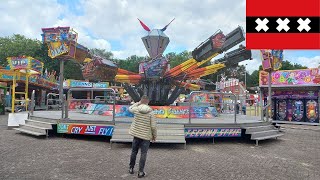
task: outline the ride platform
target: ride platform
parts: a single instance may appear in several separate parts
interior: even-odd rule
[[[221,114],[217,117],[206,119],[194,118],[190,119],[186,118],[176,119],[178,118],[155,118],[158,125],[158,137],[156,143],[177,143],[186,145],[186,139],[195,138],[212,138],[214,143],[214,138],[241,137],[251,135],[251,139],[256,141],[256,145],[258,145],[258,141],[266,139],[275,138],[284,135],[276,127],[269,122],[260,121],[256,116],[237,115],[235,123],[234,114]],[[63,134],[93,135],[102,136],[111,136],[110,143],[121,143],[132,142],[132,138],[129,134],[130,125],[134,118],[126,117],[115,117],[113,121],[113,116],[105,116],[90,114],[86,114],[79,112],[69,112],[69,118],[61,118],[61,111],[36,111],[31,115],[30,115],[25,125],[21,125],[20,129],[26,128],[30,131],[38,128],[42,129],[46,128],[50,130],[48,127],[42,127],[43,124],[47,125],[51,123],[54,133]],[[32,130],[27,124],[32,121]],[[34,124],[38,122],[39,125]]]

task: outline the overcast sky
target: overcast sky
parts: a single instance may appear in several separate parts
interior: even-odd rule
[[[141,19],[150,29],[157,28],[162,28],[174,18],[175,19],[165,32],[170,38],[170,42],[165,53],[170,52],[174,52],[179,53],[185,50],[192,50],[220,28],[226,34],[240,25],[245,29],[245,0],[203,0],[199,1],[195,0],[142,0],[0,0],[0,36],[10,36],[13,34],[21,34],[31,38],[41,39],[41,28],[46,27],[69,26],[75,29],[79,34],[78,42],[89,48],[99,48],[112,51],[115,57],[124,59],[131,55],[145,56],[147,53],[140,38],[148,33],[141,27],[137,18]],[[309,51],[293,51],[284,51],[284,59],[310,67],[317,67],[320,62],[320,51],[311,50]],[[247,65],[247,70],[250,72],[258,68],[261,63],[259,52],[254,50],[253,54],[254,60],[241,62]]]

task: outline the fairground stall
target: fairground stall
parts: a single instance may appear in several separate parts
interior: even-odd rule
[[[4,69],[0,69],[0,82],[6,83],[7,92],[5,95],[6,106],[11,108],[7,110],[14,111],[16,105],[20,106],[22,103],[25,107],[29,103],[25,103],[30,99],[32,90],[35,90],[36,97],[35,101],[37,108],[45,106],[45,102],[46,94],[50,92],[58,92],[58,85],[56,82],[55,72],[48,73],[46,70],[43,74],[43,63],[38,60],[31,57],[26,56],[22,56],[18,57],[8,57],[8,66]]]
[[[320,68],[312,68],[310,69],[288,70],[278,71],[272,72],[272,106],[271,115],[274,121],[278,123],[312,124],[319,125],[319,100],[320,78]],[[268,73],[261,70],[260,75],[260,86],[263,92],[264,100],[266,103],[267,97]]]

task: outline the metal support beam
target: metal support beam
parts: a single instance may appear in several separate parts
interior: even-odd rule
[[[272,106],[271,93],[271,85],[272,79],[271,72],[273,71],[269,71],[269,75],[268,73],[269,77],[268,86],[268,105],[270,105],[270,110],[272,108],[271,104]],[[267,107],[267,114],[266,112],[267,116],[266,114],[267,120],[268,123],[269,121],[269,107]]]
[[[26,74],[25,77],[26,75],[25,86],[25,107],[26,109],[24,110],[28,111],[28,105],[29,101],[28,94],[29,78],[29,74],[28,70],[26,70]]]
[[[264,112],[263,108],[264,110],[263,103],[263,96],[262,98],[263,94],[263,90],[261,88],[259,94],[260,92],[260,107],[261,107],[260,111],[261,121],[263,121],[264,115],[264,113],[262,112]]]
[[[11,113],[14,113],[15,111],[15,97],[16,99],[15,95],[16,83],[17,73],[18,72],[14,71],[13,79],[12,90],[12,105],[11,103],[12,106]]]
[[[59,97],[61,105],[62,114],[61,115],[61,119],[65,118],[64,117],[64,105],[63,90],[64,72],[63,74],[64,70],[64,60],[62,59],[60,59],[60,67],[59,82]]]

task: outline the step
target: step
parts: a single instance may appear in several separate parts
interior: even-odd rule
[[[185,140],[185,136],[183,135],[179,136],[157,136],[156,140],[157,139],[158,140]],[[112,137],[112,139],[127,139],[134,138],[130,135],[120,135],[114,134]]]
[[[37,121],[46,122],[53,124],[57,124],[57,119],[48,118],[33,116],[34,115],[30,115],[29,119]]]
[[[178,143],[184,144],[187,142],[184,140],[156,140],[155,143],[175,143],[180,144]],[[132,142],[133,140],[133,138],[129,139],[112,139],[109,141],[114,142]]]
[[[269,130],[265,131],[255,132],[251,134],[251,139],[257,138],[260,137],[274,135],[279,134],[279,131],[277,130]]]
[[[278,134],[266,136],[259,137],[255,138],[250,138],[253,140],[262,140],[275,138],[285,135],[282,133],[278,133]]]
[[[48,129],[52,129],[52,125],[54,124],[47,122],[40,121],[28,119],[25,121],[25,125],[26,124],[34,126],[42,127]]]
[[[24,129],[20,128],[14,128],[14,130],[16,130],[20,132],[32,135],[37,136],[44,136],[47,134],[45,133],[36,132]]]
[[[246,128],[260,126],[264,126],[271,125],[271,122],[256,122],[254,123],[245,123],[241,125],[242,128]]]
[[[47,133],[45,132],[49,129],[42,127],[37,126],[26,124],[24,125],[20,125],[20,126],[19,128],[32,131],[42,133]]]
[[[179,130],[180,129],[184,129],[184,125],[180,125],[168,124],[157,124],[157,129],[175,129]],[[122,123],[120,124],[116,124],[116,127],[121,129],[130,128],[131,124],[132,123],[126,124]]]
[[[158,136],[160,134],[184,134],[184,129],[177,130],[163,129],[158,129],[157,132]],[[115,132],[121,134],[129,134],[129,129],[119,129],[115,128],[114,131]]]
[[[266,125],[268,126],[264,126],[248,127],[246,129],[246,134],[251,134],[255,132],[265,131],[270,130],[276,130],[276,128],[272,125]]]

